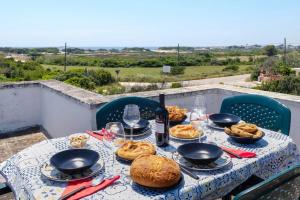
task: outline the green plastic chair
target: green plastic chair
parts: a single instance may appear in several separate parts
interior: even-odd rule
[[[124,108],[128,104],[134,104],[138,105],[140,110],[141,118],[145,119],[150,120],[155,118],[155,110],[159,105],[160,104],[156,101],[145,98],[139,97],[124,97],[117,99],[105,104],[101,107],[99,109],[96,114],[96,118],[97,128],[98,130],[104,128],[108,122],[115,122],[122,121]]]
[[[291,200],[295,199],[299,199],[300,195],[300,166],[299,164],[278,174],[242,192],[235,196],[234,200],[264,200],[268,199],[272,200],[287,199]]]
[[[256,124],[260,127],[279,132],[289,136],[291,116],[291,112],[289,108],[277,101],[271,98],[259,95],[252,95],[248,94],[246,95],[241,95],[225,98],[222,103],[220,111],[222,113],[230,113],[241,117],[241,119],[247,122]]]
[[[1,195],[11,192],[11,189],[4,183],[0,183],[0,195]]]

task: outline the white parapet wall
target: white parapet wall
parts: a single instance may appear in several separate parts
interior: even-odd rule
[[[116,95],[104,96],[56,81],[52,81],[12,83],[0,84],[0,134],[17,131],[37,125],[41,127],[48,133],[49,137],[55,138],[70,135],[71,133],[82,132],[89,129],[96,130],[96,111],[100,106],[117,98],[125,96],[139,96],[157,100],[159,93],[166,93],[166,103],[169,105],[178,105],[187,108],[190,110],[194,107],[194,100],[197,95],[204,96],[206,100],[208,113],[219,112],[222,100],[227,97],[242,94],[258,94],[271,97],[281,102],[291,109],[292,115],[290,135],[300,148],[300,123],[297,122],[300,117],[300,97],[296,96],[237,87],[222,85],[205,85],[171,89]]]
[[[95,113],[98,105],[101,105],[101,102],[95,106],[86,102],[92,99],[85,99],[89,96],[99,98],[98,100],[103,101],[100,96],[94,93],[56,81],[48,81],[44,82],[26,82],[0,85],[0,134],[18,131],[33,127],[40,126],[47,132],[49,136],[54,138],[68,135],[72,133],[86,131],[84,130],[95,129]]]
[[[26,128],[32,127],[41,124],[41,115],[40,111],[41,107],[40,88],[39,84],[35,83],[25,83],[27,84],[7,85],[0,87],[0,134],[3,133],[15,131]]]

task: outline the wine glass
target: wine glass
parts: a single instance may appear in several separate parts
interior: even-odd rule
[[[117,140],[115,137],[114,144],[114,145],[118,147],[122,145],[122,141],[123,143],[126,139],[126,137],[125,133],[124,128],[121,122],[110,122],[106,124],[106,128],[105,129],[114,136],[120,137]],[[120,138],[121,136],[122,138],[122,139]]]
[[[140,114],[139,107],[137,105],[133,104],[128,104],[127,106],[126,104],[123,115],[123,120],[126,124],[130,126],[130,132],[131,140],[133,140],[133,129],[134,125],[136,125],[140,120]]]
[[[206,112],[206,104],[205,97],[203,96],[197,95],[194,102],[194,106],[192,111],[190,115],[190,121],[196,123],[194,122],[198,122],[199,125],[204,125],[203,122],[209,123],[208,122],[208,120]]]

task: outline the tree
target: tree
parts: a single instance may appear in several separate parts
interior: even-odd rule
[[[265,55],[270,56],[268,57],[275,56],[277,54],[277,50],[275,46],[273,45],[268,45],[263,48],[264,52]]]

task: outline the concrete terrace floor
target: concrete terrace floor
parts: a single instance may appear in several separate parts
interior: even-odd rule
[[[34,144],[47,139],[47,138],[42,132],[38,131],[34,131],[34,132],[23,134],[18,134],[18,136],[14,136],[0,139],[0,163],[4,161],[13,155],[26,148]],[[3,195],[0,195],[0,200],[13,200],[14,198],[12,192]],[[5,181],[1,175],[0,176],[0,183]]]

